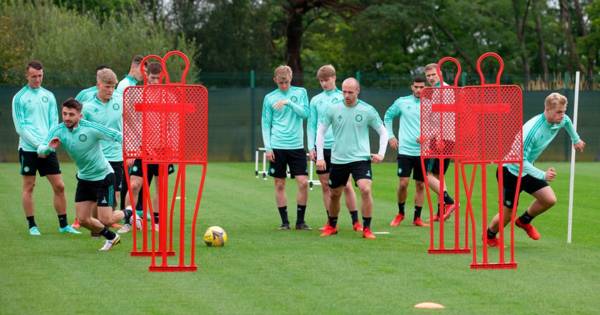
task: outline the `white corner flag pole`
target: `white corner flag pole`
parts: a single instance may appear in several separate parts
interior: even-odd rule
[[[567,242],[569,245],[572,241],[572,221],[573,213],[574,187],[575,165],[575,159],[576,151],[571,145],[570,175],[569,186],[569,195],[568,218],[568,225]],[[579,94],[579,90],[580,72],[577,70],[575,78],[574,103],[573,126],[576,132],[577,129],[578,111]]]

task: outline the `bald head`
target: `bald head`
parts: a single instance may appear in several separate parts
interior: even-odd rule
[[[360,83],[355,78],[351,77],[346,79],[345,79],[342,84],[342,90],[344,97],[345,105],[350,106],[352,106],[356,104],[360,90]]]

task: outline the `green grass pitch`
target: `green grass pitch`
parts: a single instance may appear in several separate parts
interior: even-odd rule
[[[374,231],[390,231],[374,241],[365,240],[351,230],[349,215],[343,207],[339,220],[340,234],[327,238],[320,238],[317,228],[326,222],[319,186],[309,193],[307,221],[314,231],[276,231],[279,221],[274,199],[272,180],[254,179],[252,163],[210,163],[198,222],[197,249],[198,272],[188,273],[149,273],[149,258],[130,258],[131,235],[124,236],[122,245],[107,253],[97,252],[103,241],[91,238],[86,230],[79,237],[58,234],[56,216],[52,207],[51,190],[45,179],[38,179],[35,195],[36,219],[43,235],[35,238],[28,235],[20,200],[21,183],[17,164],[0,164],[0,237],[2,258],[0,262],[0,314],[212,314],[578,314],[598,314],[597,300],[600,289],[600,271],[599,192],[600,166],[596,163],[577,163],[573,244],[566,245],[568,192],[568,163],[539,164],[543,168],[554,165],[560,175],[552,185],[558,197],[558,204],[533,222],[543,236],[540,241],[532,241],[520,230],[515,231],[517,270],[470,270],[471,255],[431,255],[426,253],[429,237],[428,230],[411,226],[413,186],[409,187],[408,217],[399,228],[390,228],[388,224],[397,211],[395,196],[397,181],[394,164],[374,165]],[[230,236],[225,248],[207,248],[200,238],[209,225],[223,226]],[[65,162],[62,166],[66,186],[69,220],[74,218],[75,166]],[[423,301],[433,301],[444,305],[445,309],[436,311],[416,310],[412,306]],[[288,182],[289,208],[295,209],[295,184]],[[519,215],[532,198],[523,193],[519,209]],[[197,179],[197,171],[187,177],[190,183]],[[294,223],[295,213],[290,210],[290,220]],[[424,208],[424,218],[430,216]]]

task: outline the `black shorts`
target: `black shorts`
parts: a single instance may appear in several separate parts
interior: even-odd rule
[[[307,167],[307,163],[306,152],[302,149],[294,149],[290,150],[284,149],[273,149],[274,156],[275,158],[275,162],[270,162],[269,169],[269,175],[276,178],[287,178],[286,166],[289,166],[290,174],[292,178],[303,175],[308,175]]]
[[[50,153],[46,158],[40,158],[36,152],[23,151],[23,149],[19,149],[19,159],[21,167],[20,170],[20,174],[26,176],[35,176],[38,171],[40,176],[52,175],[61,174],[59,163],[55,152]]]
[[[115,176],[114,187],[114,191],[122,191],[123,175],[124,177],[123,162],[121,161],[109,161],[110,164],[114,172]]]
[[[419,156],[400,155],[400,153],[397,157],[398,170],[397,171],[398,177],[410,177],[412,170],[414,170],[413,179],[419,181],[424,181],[423,175],[421,167],[420,158]]]
[[[439,159],[435,158],[436,159],[431,158],[433,159],[426,159],[426,164],[427,172],[436,175],[438,175],[440,170],[440,166]],[[443,159],[443,174],[445,175],[447,171],[450,164],[450,159]]]
[[[347,185],[347,183],[351,173],[355,183],[361,179],[367,179],[372,180],[371,161],[358,161],[345,164],[331,164],[331,168],[329,180],[329,184],[330,188],[335,188]]]
[[[129,176],[134,176],[143,177],[142,164],[142,160],[140,159],[135,159],[135,160],[129,171]],[[150,183],[152,180],[154,176],[158,176],[159,170],[158,164],[148,164],[147,167],[148,182]],[[168,166],[168,173],[169,175],[173,173],[174,173],[174,167],[171,163]]]
[[[103,180],[93,181],[85,180],[77,178],[78,180],[75,197],[75,202],[89,201],[93,201],[97,202],[97,205],[101,207],[114,207],[115,203],[114,192],[114,184],[115,178],[114,173],[110,173]]]
[[[503,204],[508,208],[512,208],[516,190],[516,186],[518,177],[514,175],[505,167],[503,167],[503,191],[504,199]],[[530,194],[532,194],[548,185],[547,181],[538,179],[530,175],[526,175],[521,178],[521,183],[519,192],[524,191]],[[496,178],[498,178],[498,171],[496,174]],[[518,202],[518,196],[517,199]]]
[[[322,171],[317,169],[316,172],[316,173],[320,175],[322,174],[326,174],[330,173],[331,167],[331,149],[324,149],[324,159],[326,163],[326,166],[325,170]]]

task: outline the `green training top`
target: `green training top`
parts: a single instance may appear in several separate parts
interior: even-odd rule
[[[384,116],[384,121],[388,134],[389,139],[395,138],[393,131],[393,121],[396,117],[400,117],[398,132],[398,154],[413,156],[420,156],[420,145],[417,141],[417,139],[420,135],[420,99],[410,94],[410,96],[400,97],[389,107]]]
[[[378,130],[383,124],[380,117],[375,108],[359,99],[356,105],[349,107],[345,105],[344,100],[331,105],[320,119],[319,123],[325,127],[332,128],[335,141],[332,148],[331,162],[335,164],[345,164],[358,161],[366,161],[370,160],[371,152],[370,147],[368,127]]]
[[[54,150],[48,146],[49,142],[54,138],[58,138],[61,142],[62,146],[69,155],[76,163],[78,170],[77,177],[84,180],[95,181],[104,179],[107,174],[114,172],[112,168],[100,149],[100,140],[118,142],[122,142],[122,134],[115,130],[106,127],[97,123],[87,121],[82,119],[75,128],[69,129],[62,123],[51,129],[45,141],[38,149],[38,154],[48,154]]]
[[[45,139],[50,129],[58,124],[58,114],[57,103],[54,94],[42,87],[34,89],[26,85],[13,97],[12,104],[12,117],[16,131],[19,136],[19,149],[29,152],[36,152],[39,146]]]
[[[82,114],[84,119],[93,122],[95,122],[122,133],[123,117],[122,98],[118,95],[113,94],[110,100],[106,103],[102,103],[97,96],[90,101],[83,104]],[[100,142],[104,155],[108,161],[114,162],[123,161],[122,143],[118,142],[101,140]]]
[[[561,129],[565,128],[570,137],[572,143],[575,144],[579,142],[580,138],[573,126],[572,122],[569,117],[565,115],[562,121],[557,124],[552,124],[547,121],[543,113],[535,116],[523,125],[523,163],[524,167],[522,176],[529,175],[538,179],[545,179],[545,171],[539,169],[534,166],[535,161],[549,145]],[[508,164],[507,167],[512,174],[518,177],[519,168],[517,164]]]
[[[97,86],[93,86],[91,87],[90,87],[80,91],[74,99],[78,101],[82,104],[86,102],[94,99],[98,91]]]
[[[335,103],[343,100],[343,94],[339,89],[335,88],[328,91],[324,91],[312,98],[310,102],[310,112],[307,125],[308,149],[311,150],[315,150],[315,144],[319,117],[324,114],[328,107]],[[324,144],[324,149],[331,149],[333,145],[334,141],[333,133],[331,129],[328,129],[325,135]]]
[[[126,77],[119,82],[115,90],[115,92],[122,94],[123,94],[125,89],[130,86],[134,86],[137,85],[138,81],[132,76],[131,75],[127,75]]]
[[[271,92],[264,97],[262,113],[262,133],[264,146],[267,151],[272,151],[272,149],[304,149],[303,120],[309,117],[309,106],[307,93],[305,89],[300,87],[291,86],[286,92],[281,91],[277,89]],[[279,110],[274,110],[273,105],[277,102],[286,98],[289,102]]]

